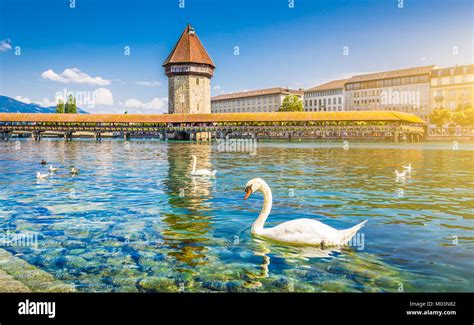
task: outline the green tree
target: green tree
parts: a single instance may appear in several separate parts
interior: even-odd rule
[[[65,109],[64,102],[60,99],[59,99],[57,104],[56,107],[56,113],[63,114],[61,113],[65,113]]]
[[[450,121],[452,115],[450,110],[443,108],[438,108],[433,110],[429,116],[429,119],[431,123],[435,124],[439,127],[443,127],[443,125]]]
[[[302,112],[303,110],[303,104],[301,99],[296,95],[287,95],[284,99],[281,106],[278,111],[281,112]]]
[[[474,126],[473,123],[473,117],[474,111],[472,107],[470,102],[468,102],[463,104],[459,104],[456,108],[455,112],[453,113],[451,117],[451,121],[458,125],[465,127],[466,126]]]
[[[465,110],[465,114],[467,121],[467,125],[471,127],[474,127],[474,108],[470,108]]]
[[[461,126],[465,127],[469,126],[470,127],[474,127],[474,110],[473,108],[469,108],[467,109],[462,110],[464,111],[454,113],[453,116],[453,122]]]
[[[76,114],[77,112],[76,102],[75,98],[71,95],[69,95],[68,99],[65,106],[65,113],[69,113]]]

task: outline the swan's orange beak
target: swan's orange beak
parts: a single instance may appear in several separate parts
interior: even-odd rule
[[[246,187],[245,190],[246,193],[244,197],[244,200],[247,200],[250,195],[252,194],[252,190],[251,187]]]

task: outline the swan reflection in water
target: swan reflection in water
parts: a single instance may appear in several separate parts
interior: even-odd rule
[[[262,263],[260,266],[261,272],[260,277],[269,277],[269,269],[271,262],[271,255],[276,257],[285,259],[289,263],[298,263],[302,260],[307,261],[316,258],[320,259],[325,258],[329,259],[334,258],[337,254],[342,252],[341,248],[338,247],[324,248],[312,246],[284,246],[265,240],[254,237],[250,239],[251,241],[250,246],[253,251],[254,255],[262,257]]]
[[[168,255],[180,265],[193,271],[197,265],[209,264],[209,246],[212,246],[212,207],[210,203],[212,196],[212,187],[214,183],[211,178],[201,177],[194,177],[190,175],[192,166],[189,159],[183,159],[182,155],[189,157],[193,154],[197,155],[202,165],[207,168],[211,165],[210,160],[210,151],[208,146],[191,145],[177,145],[169,148],[167,157],[169,168],[165,182],[165,191],[168,195],[168,203],[171,208],[169,213],[164,214],[163,220],[166,226],[162,233],[165,244],[170,248]]]

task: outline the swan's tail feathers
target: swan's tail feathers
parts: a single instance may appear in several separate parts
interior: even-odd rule
[[[211,176],[215,176],[217,172],[217,170],[213,170],[212,172],[211,170]]]
[[[341,235],[341,245],[346,245],[355,235],[364,225],[368,220],[366,220],[348,229],[341,230],[339,231]]]

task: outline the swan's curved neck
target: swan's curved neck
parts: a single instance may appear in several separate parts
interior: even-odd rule
[[[262,208],[258,217],[252,226],[251,232],[255,234],[259,234],[263,231],[265,222],[269,215],[271,210],[272,204],[272,194],[271,190],[267,184],[263,184],[260,190],[263,194],[264,198],[264,203]]]
[[[194,173],[196,169],[196,157],[194,156],[192,157],[193,159],[192,173]]]

